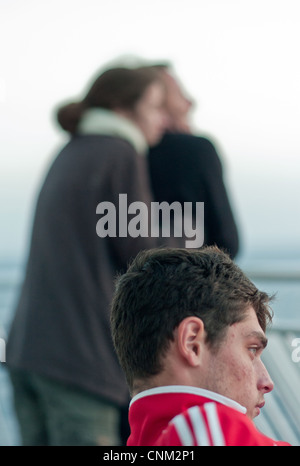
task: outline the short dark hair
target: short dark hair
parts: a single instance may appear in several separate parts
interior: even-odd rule
[[[135,380],[144,380],[159,373],[163,367],[163,358],[173,338],[174,331],[183,319],[189,316],[196,316],[202,319],[206,333],[206,340],[213,350],[217,349],[229,326],[244,319],[248,306],[253,306],[261,328],[265,331],[268,323],[273,319],[269,305],[271,298],[267,293],[259,291],[227,254],[213,245],[199,250],[193,250],[170,248],[154,249],[142,252],[133,260],[126,273],[117,279],[111,312],[111,327],[113,340],[119,360],[131,390]]]

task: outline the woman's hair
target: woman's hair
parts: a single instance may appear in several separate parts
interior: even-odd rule
[[[164,357],[173,338],[174,331],[183,319],[189,316],[196,316],[203,320],[207,341],[213,351],[217,351],[226,334],[228,327],[243,320],[250,306],[254,307],[260,327],[265,330],[272,316],[269,306],[270,297],[265,292],[259,291],[234,262],[223,252],[216,247],[209,247],[198,250],[172,249],[154,249],[140,253],[132,263],[125,274],[118,279],[112,305],[111,319],[112,335],[117,354],[131,390],[135,380],[144,380],[162,371]]]
[[[156,81],[160,81],[159,70],[151,67],[142,67],[134,69],[119,67],[106,70],[101,75],[97,77],[82,101],[69,103],[59,108],[57,112],[57,121],[64,130],[72,134],[76,132],[77,127],[83,113],[86,109],[98,107],[111,110],[119,109],[126,110],[133,110],[136,105],[143,95],[148,87],[150,85]]]

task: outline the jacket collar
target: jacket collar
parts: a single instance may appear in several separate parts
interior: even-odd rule
[[[231,399],[217,393],[204,389],[190,386],[174,385],[166,386],[157,387],[143,391],[133,397],[130,403],[130,406],[139,399],[149,396],[161,394],[175,393],[190,394],[195,395],[212,400],[237,410],[246,415],[247,409],[235,401]]]
[[[147,144],[143,134],[137,126],[128,119],[119,115],[115,112],[106,109],[98,108],[90,108],[85,111],[78,125],[78,133],[83,135],[90,134],[95,134],[119,137],[126,140],[134,147],[138,154],[145,155],[147,150]]]

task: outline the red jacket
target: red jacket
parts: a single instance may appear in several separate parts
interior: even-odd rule
[[[169,386],[165,387],[159,387],[142,392],[133,398],[130,405],[129,418],[131,433],[127,443],[128,446],[277,446],[290,445],[285,442],[276,441],[267,437],[257,430],[254,423],[246,416],[246,409],[234,401],[215,393],[205,390],[187,386]]]

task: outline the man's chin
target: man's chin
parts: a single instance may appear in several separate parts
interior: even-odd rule
[[[265,403],[263,402],[254,407],[251,413],[250,414],[248,409],[247,414],[247,416],[251,419],[253,419],[260,415],[261,410]]]

